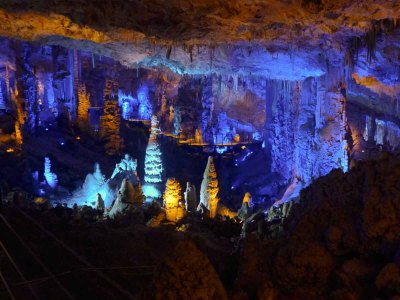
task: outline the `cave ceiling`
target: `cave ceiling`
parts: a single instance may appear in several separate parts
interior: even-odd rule
[[[328,0],[301,1],[211,0],[149,0],[145,1],[127,0],[100,1],[96,0],[0,0],[0,35],[33,41],[43,44],[52,44],[92,51],[97,54],[111,57],[130,67],[166,67],[180,74],[234,73],[241,75],[262,75],[270,78],[296,80],[326,73],[329,65],[339,65],[343,63],[346,53],[355,37],[363,38],[383,20],[391,20],[392,27],[397,30],[396,21],[400,14],[400,1],[360,1]],[[387,39],[378,58],[385,61],[394,60],[397,64],[399,48],[395,38]],[[382,70],[374,70],[374,66],[363,67],[359,65],[360,77],[372,75],[380,77]]]

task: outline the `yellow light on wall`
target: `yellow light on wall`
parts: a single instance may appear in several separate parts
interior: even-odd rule
[[[7,148],[6,151],[7,153],[11,153],[15,151],[14,150],[13,148]]]

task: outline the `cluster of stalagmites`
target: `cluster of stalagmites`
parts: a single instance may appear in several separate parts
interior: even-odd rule
[[[223,205],[219,203],[218,193],[219,191],[217,175],[213,161],[211,155],[208,160],[200,190],[200,202],[197,203],[196,187],[188,181],[186,190],[183,194],[184,198],[182,196],[182,189],[178,180],[174,178],[169,178],[166,183],[166,187],[163,196],[163,209],[147,223],[152,227],[158,226],[163,220],[176,223],[183,219],[188,214],[197,214],[205,218],[214,218],[218,215],[225,217],[233,218],[237,217],[238,213],[232,211]],[[239,218],[242,222],[249,214],[251,203],[251,197],[250,193],[246,193],[243,205],[239,212]]]
[[[90,206],[96,209],[102,216],[113,219],[134,215],[151,227],[156,227],[164,223],[170,223],[177,224],[188,215],[198,216],[202,219],[214,219],[218,214],[222,218],[230,218],[239,221],[243,221],[250,215],[251,207],[251,196],[249,192],[245,194],[242,207],[237,213],[219,203],[218,193],[219,187],[216,170],[211,155],[206,166],[200,191],[200,201],[197,200],[196,187],[188,181],[186,191],[182,192],[181,182],[174,178],[169,178],[166,183],[161,205],[158,199],[147,199],[142,190],[142,186],[136,172],[137,161],[127,154],[117,165],[109,180],[103,175],[98,164],[95,165],[94,173],[88,174],[81,188],[75,191],[71,197],[70,201],[85,206]],[[145,181],[146,186],[151,184]]]

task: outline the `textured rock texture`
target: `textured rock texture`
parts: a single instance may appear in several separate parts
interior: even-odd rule
[[[74,1],[56,0],[44,2],[19,0],[9,0],[0,2],[0,34],[15,37],[91,49],[99,54],[111,56],[128,65],[142,63],[149,66],[164,65],[181,72],[196,73],[207,73],[218,71],[269,75],[273,78],[302,78],[314,75],[320,75],[326,71],[326,58],[338,62],[338,55],[344,57],[343,49],[352,36],[361,36],[368,32],[375,21],[386,19],[397,19],[400,14],[400,4],[395,1],[311,1],[307,0],[287,1],[208,1],[193,0],[189,1],[175,0],[166,3],[160,0],[142,1]]]
[[[190,241],[183,241],[178,244],[172,256],[163,263],[159,267],[154,278],[154,299],[206,299],[219,299],[221,300],[228,299],[225,289],[220,280],[218,275],[207,257]]]
[[[268,239],[264,242],[257,242],[254,236],[250,236],[244,245],[242,256],[243,262],[240,273],[239,286],[248,286],[249,292],[275,295],[273,299],[279,299],[283,297],[302,299],[322,299],[330,295],[335,299],[357,299],[375,297],[389,298],[399,294],[398,257],[400,242],[398,233],[400,229],[399,201],[400,193],[398,189],[399,179],[400,157],[383,154],[379,160],[356,164],[349,173],[345,174],[338,170],[318,179],[302,192],[299,204],[295,205],[285,223],[279,239],[275,240]]]

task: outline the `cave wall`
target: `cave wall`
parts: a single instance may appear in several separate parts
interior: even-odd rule
[[[345,96],[340,88],[326,90],[325,77],[315,78],[310,77],[303,81],[285,81],[271,80],[267,81],[266,121],[265,132],[265,147],[271,172],[279,174],[279,181],[283,187],[290,185],[281,199],[285,201],[297,195],[301,186],[306,186],[315,178],[325,175],[335,168],[340,168],[346,172],[348,168],[348,161],[346,133],[346,110],[345,106],[346,100]]]
[[[10,111],[15,118],[15,126],[2,125],[2,141],[12,139],[17,142],[21,129],[25,136],[36,129],[57,126],[57,121],[64,115],[72,124],[78,116],[79,107],[83,107],[79,96],[82,86],[89,101],[84,105],[89,121],[89,130],[99,131],[106,96],[117,101],[121,114],[113,117],[124,120],[149,120],[154,113],[159,117],[161,129],[167,134],[213,144],[231,143],[235,141],[264,143],[264,156],[256,158],[253,162],[264,169],[260,180],[250,179],[258,184],[258,193],[276,196],[284,201],[296,195],[301,187],[308,185],[313,179],[326,174],[337,167],[347,171],[349,159],[360,159],[381,149],[398,150],[400,132],[398,115],[399,107],[397,93],[394,87],[385,88],[369,78],[375,74],[379,80],[383,80],[382,71],[376,64],[366,65],[362,63],[366,55],[362,49],[359,59],[351,71],[348,66],[340,67],[326,66],[329,71],[326,75],[298,80],[278,80],[258,75],[234,75],[211,73],[204,75],[180,75],[166,68],[160,69],[128,68],[108,57],[98,55],[86,50],[69,49],[59,46],[42,45],[3,38],[0,50],[0,109]],[[232,180],[234,186],[246,182],[242,174]],[[255,170],[251,164],[243,170]],[[391,78],[392,83],[398,79]]]

